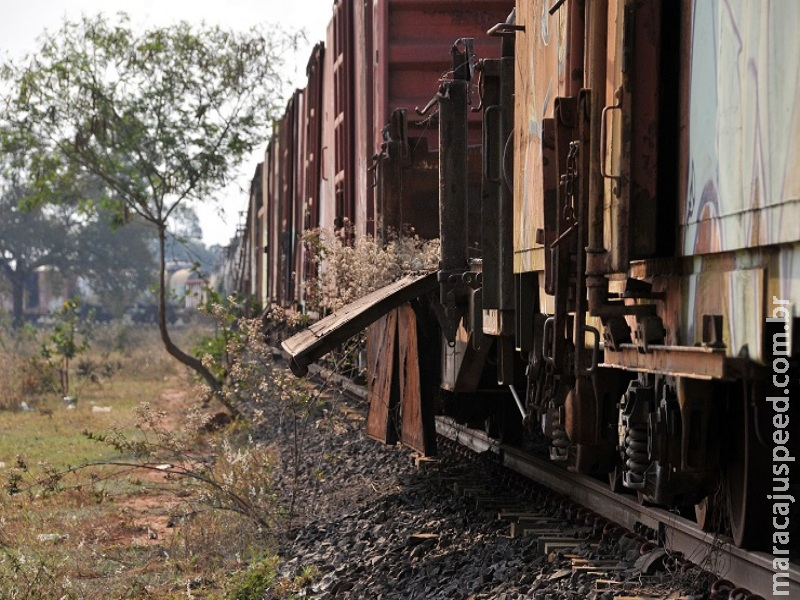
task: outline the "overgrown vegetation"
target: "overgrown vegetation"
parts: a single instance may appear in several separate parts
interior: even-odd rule
[[[317,277],[309,279],[304,288],[306,309],[311,312],[324,315],[360,298],[408,274],[426,272],[437,268],[440,254],[438,239],[425,240],[416,235],[412,230],[391,234],[385,243],[370,235],[355,235],[350,224],[346,222],[343,228],[335,230],[317,228],[305,232],[303,239],[307,249],[316,265]]]
[[[196,358],[176,344],[167,325],[166,248],[169,226],[194,203],[207,201],[228,184],[245,158],[265,139],[284,87],[280,69],[287,52],[295,47],[296,37],[273,27],[268,31],[236,32],[206,25],[195,26],[186,22],[137,32],[123,13],[112,19],[99,14],[64,23],[58,31],[41,34],[36,52],[20,61],[8,61],[0,66],[5,93],[0,99],[0,162],[16,173],[29,205],[38,206],[53,202],[54,195],[81,188],[87,177],[102,187],[98,198],[80,203],[88,211],[97,205],[112,211],[117,225],[135,217],[153,228],[158,244],[158,325],[166,352],[204,378],[209,386],[217,391],[221,384]]]
[[[57,331],[7,330],[2,334],[2,361],[20,361],[13,379],[30,363],[39,382],[19,389],[18,402],[4,405],[12,433],[0,434],[0,510],[0,597],[38,598],[119,597],[262,598],[268,589],[276,597],[287,597],[314,575],[310,571],[287,579],[274,574],[276,539],[291,523],[295,510],[295,490],[279,499],[274,484],[278,468],[296,478],[307,426],[325,403],[320,389],[292,377],[273,360],[273,349],[265,343],[260,319],[248,316],[254,308],[249,301],[231,298],[208,307],[215,320],[193,344],[209,350],[202,359],[225,378],[225,403],[237,409],[238,420],[202,407],[202,400],[212,391],[192,388],[187,375],[159,347],[154,329],[147,340],[137,339],[144,332],[121,324],[98,331],[83,355],[69,363],[82,400],[76,405],[62,403],[57,371],[36,353],[42,339],[52,339]],[[264,431],[277,422],[289,437],[291,450],[279,458]],[[142,506],[150,506],[150,522],[142,523]],[[113,574],[115,583],[109,590],[107,578]]]
[[[0,404],[12,429],[0,435],[0,509],[0,592],[18,598],[140,597],[163,598],[287,598],[317,576],[308,568],[289,575],[276,573],[278,540],[298,516],[298,493],[307,434],[332,405],[331,391],[294,377],[277,362],[265,331],[279,335],[307,323],[307,315],[275,308],[264,314],[249,298],[211,296],[203,311],[208,318],[192,324],[203,329],[187,342],[217,384],[193,378],[158,347],[157,333],[121,324],[96,329],[90,339],[75,302],[68,302],[45,330],[28,327],[4,330],[0,344],[7,393]],[[404,275],[434,267],[438,246],[412,236],[398,237],[385,246],[366,236],[344,244],[342,235],[317,232],[308,235],[306,242],[314,245],[319,277],[306,288],[307,308],[321,315]],[[356,363],[357,342],[330,359],[338,372],[344,363]],[[209,410],[209,399],[219,399],[228,410],[222,413]],[[273,443],[277,434],[285,441],[279,454]],[[80,397],[78,404],[61,402],[63,396]]]
[[[79,314],[80,300],[75,298],[65,300],[61,308],[54,313],[56,321],[41,347],[41,356],[59,372],[61,398],[70,399],[70,368],[72,360],[89,349],[91,339],[92,315],[82,319]],[[87,373],[85,368],[81,371]]]

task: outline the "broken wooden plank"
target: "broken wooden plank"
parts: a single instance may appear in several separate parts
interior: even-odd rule
[[[399,381],[401,408],[401,443],[425,455],[431,452],[430,444],[426,444],[426,440],[421,391],[416,315],[410,305],[404,304],[395,310],[397,314],[398,368],[397,376]]]
[[[369,409],[366,425],[366,432],[369,437],[388,444],[394,444],[397,440],[396,426],[392,421],[399,398],[396,387],[392,385],[395,359],[397,312],[391,311],[371,326],[367,338],[368,372],[368,391]]]
[[[409,275],[398,281],[384,287],[338,310],[310,326],[305,330],[280,343],[283,349],[289,356],[291,369],[298,377],[307,374],[309,364],[317,360],[339,344],[347,340],[395,308],[415,298],[436,290],[438,285],[437,272],[420,275]]]

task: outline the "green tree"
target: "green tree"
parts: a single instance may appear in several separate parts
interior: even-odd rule
[[[41,353],[44,358],[49,361],[57,360],[56,367],[60,373],[61,391],[62,397],[67,398],[70,392],[69,377],[70,362],[79,354],[85,352],[90,346],[91,321],[81,319],[79,314],[80,302],[77,298],[66,300],[58,311],[54,311],[53,315],[56,319],[56,323],[46,341],[42,344]]]
[[[13,301],[13,325],[18,328],[24,321],[24,302],[26,287],[34,273],[41,267],[50,266],[62,271],[74,256],[74,246],[70,216],[63,206],[26,210],[21,206],[27,195],[26,190],[16,185],[10,185],[0,192],[0,268],[0,273],[9,285]]]
[[[100,16],[65,23],[59,31],[42,36],[37,52],[21,65],[9,63],[2,68],[7,87],[14,90],[5,109],[12,133],[8,146],[25,150],[14,154],[36,177],[38,197],[43,202],[56,187],[71,183],[79,173],[90,173],[104,182],[121,219],[134,213],[155,227],[159,244],[159,326],[164,347],[172,356],[200,374],[216,393],[222,385],[200,360],[178,348],[169,335],[166,314],[165,257],[168,223],[195,201],[206,201],[231,180],[243,159],[265,140],[269,124],[277,111],[283,85],[280,70],[283,58],[296,39],[273,30],[267,36],[255,30],[242,34],[207,26],[194,27],[186,23],[134,33],[125,14],[113,21]]]
[[[59,197],[59,202],[43,206],[30,204],[31,191],[17,182],[8,184],[0,189],[0,213],[4,216],[0,221],[0,278],[4,279],[13,299],[13,324],[18,327],[24,321],[25,293],[28,283],[40,267],[51,267],[66,280],[67,276],[74,275],[86,282],[93,293],[92,300],[114,314],[120,315],[123,309],[133,303],[152,281],[156,265],[155,256],[151,250],[151,243],[155,238],[153,229],[136,220],[118,226],[112,231],[115,215],[107,209],[98,209],[87,214],[79,209],[79,203],[75,197]],[[92,198],[94,191],[88,185],[82,198]],[[60,290],[67,295],[74,292],[67,290]]]

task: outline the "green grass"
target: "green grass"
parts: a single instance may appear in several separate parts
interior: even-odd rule
[[[0,391],[0,443],[0,547],[0,598],[36,599],[45,598],[151,598],[157,600],[186,598],[189,587],[193,598],[236,600],[261,597],[268,587],[274,597],[289,597],[314,575],[310,573],[283,581],[276,580],[275,559],[270,555],[271,537],[253,522],[226,511],[210,510],[193,480],[167,476],[158,471],[109,465],[77,469],[63,476],[68,467],[115,461],[136,462],[136,458],[123,456],[108,443],[91,440],[82,433],[87,430],[100,437],[113,431],[125,440],[158,439],[151,430],[144,434],[139,406],[144,402],[168,414],[157,419],[157,428],[177,434],[200,399],[193,391],[193,380],[182,366],[166,355],[155,330],[115,330],[72,364],[94,377],[71,376],[70,395],[77,398],[77,407],[70,410],[53,389],[44,362],[36,359],[37,345],[29,342],[26,353],[23,345],[0,338]],[[270,476],[262,467],[252,475],[237,471],[243,464],[264,465],[259,449],[243,447],[248,460],[228,463],[221,454],[215,464],[226,475],[247,482]],[[193,458],[215,447],[206,437],[192,433],[182,439]],[[196,328],[178,333],[178,346],[192,348],[188,335],[200,335]],[[41,485],[55,471],[63,473],[53,486]],[[167,522],[181,513],[193,515],[169,528]],[[110,412],[93,412],[92,407],[110,407]],[[17,468],[19,456],[28,470]],[[150,528],[158,529],[158,536],[150,538]],[[210,406],[206,412],[217,412],[220,406]],[[15,494],[8,494],[13,481]],[[20,410],[23,401],[30,410]],[[172,464],[181,464],[177,454]]]
[[[29,411],[5,411],[0,414],[0,462],[12,467],[19,455],[30,466],[45,462],[58,469],[93,461],[108,460],[117,456],[109,446],[88,439],[82,434],[85,430],[96,432],[118,429],[128,437],[136,437],[136,409],[142,402],[152,400],[165,385],[164,380],[142,381],[140,374],[122,370],[100,386],[87,382],[76,395],[79,401],[73,409],[51,395],[28,399]],[[110,408],[110,412],[94,412],[95,407],[102,409]]]
[[[36,362],[37,344],[0,343],[0,389],[5,389],[8,402],[0,402],[0,407],[13,407],[17,410],[0,409],[0,527],[0,598],[89,598],[162,597],[185,586],[182,564],[166,559],[160,540],[147,546],[147,519],[166,518],[160,499],[173,500],[165,483],[146,479],[140,472],[112,467],[81,469],[60,478],[58,492],[36,484],[50,473],[89,463],[123,459],[111,445],[89,439],[82,432],[107,433],[114,430],[129,440],[140,438],[138,408],[145,400],[166,410],[170,406],[161,399],[165,392],[189,392],[192,386],[186,370],[166,355],[154,330],[127,335],[128,346],[114,349],[101,343],[80,358],[96,377],[82,378],[72,372],[70,395],[77,398],[77,406],[71,410],[50,387],[30,385],[48,381],[44,363]],[[169,419],[178,424],[188,404],[200,400],[190,395]],[[9,484],[18,473],[22,477],[17,486],[23,493],[8,495]],[[135,504],[155,497],[154,506]],[[110,412],[94,412],[92,407],[110,407]],[[144,546],[130,543],[136,539],[146,540]],[[41,366],[42,371],[25,367],[32,364]],[[17,468],[21,459],[28,471]],[[29,410],[20,410],[23,401]],[[142,592],[131,596],[131,589]]]
[[[43,382],[52,377],[43,364],[40,373],[31,372],[31,367],[22,368],[38,356],[35,340],[12,352],[0,352],[0,388],[16,398],[15,406],[27,405],[29,410],[0,410],[0,462],[11,468],[20,456],[30,466],[45,463],[59,469],[94,461],[108,460],[117,456],[109,446],[88,439],[82,434],[84,430],[99,432],[117,429],[127,437],[136,437],[136,409],[142,402],[153,401],[172,381],[172,386],[186,389],[189,385],[187,372],[164,351],[155,329],[141,328],[125,332],[124,339],[128,345],[120,349],[114,340],[120,337],[120,329],[105,331],[103,337],[94,343],[91,350],[72,361],[73,372],[83,362],[95,375],[95,380],[70,373],[70,395],[78,400],[76,406],[71,410],[53,389],[32,393],[20,388],[19,373],[25,373],[28,379],[39,377]],[[109,407],[111,412],[94,412],[93,407]],[[180,339],[192,332],[177,332]],[[0,348],[11,346],[6,342]],[[181,339],[179,343],[192,343]]]

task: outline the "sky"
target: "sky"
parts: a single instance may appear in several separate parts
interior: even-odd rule
[[[293,60],[286,60],[294,66],[287,75],[294,87],[305,87],[305,68],[312,49],[317,42],[325,40],[325,31],[332,14],[333,0],[206,0],[3,0],[0,12],[0,53],[5,58],[16,58],[35,50],[37,37],[46,29],[52,31],[57,30],[65,18],[73,20],[84,14],[127,12],[134,26],[164,26],[183,20],[198,23],[202,21],[229,29],[246,30],[256,24],[266,25],[278,24],[288,31],[306,30],[307,43],[301,46]],[[216,203],[209,202],[197,207],[203,232],[203,240],[207,245],[216,244],[227,245],[234,234],[242,212],[247,210],[247,191],[257,164],[262,160],[266,141],[258,147],[254,156],[242,166],[238,181],[220,195],[220,201]]]

